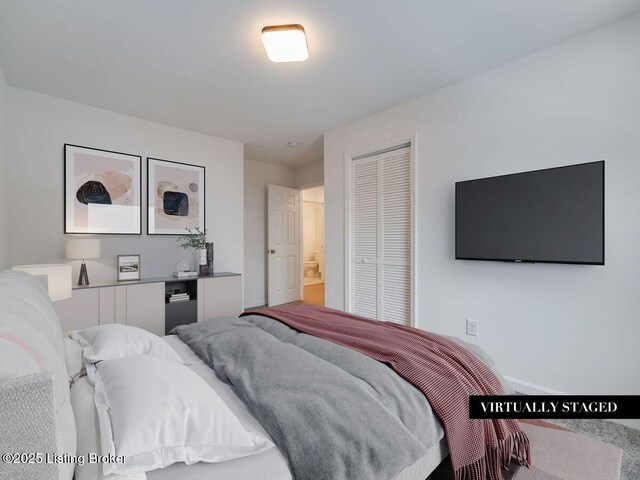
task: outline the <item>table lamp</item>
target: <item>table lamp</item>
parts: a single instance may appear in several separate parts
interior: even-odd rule
[[[89,285],[89,280],[85,260],[88,259],[95,259],[100,258],[100,239],[95,239],[75,238],[75,239],[66,239],[66,259],[82,259],[82,261],[78,283],[79,286]]]
[[[72,280],[72,269],[70,264],[43,264],[41,265],[27,265],[15,266],[11,269],[28,273],[44,283],[48,291],[51,300],[55,302],[61,300],[71,298],[72,294],[72,290],[71,286]]]

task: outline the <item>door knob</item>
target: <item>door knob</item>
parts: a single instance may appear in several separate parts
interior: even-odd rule
[[[271,249],[266,252],[269,254],[274,254],[277,252],[273,249]]]

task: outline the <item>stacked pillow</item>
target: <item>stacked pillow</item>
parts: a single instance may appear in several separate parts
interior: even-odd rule
[[[103,465],[103,474],[132,475],[164,467],[176,462],[220,462],[253,454],[273,445],[268,441],[256,442],[214,390],[181,360],[180,356],[164,341],[152,333],[130,326],[112,324],[71,332],[70,337],[79,344],[89,381],[94,386],[94,397],[100,431],[101,454],[109,457]],[[84,410],[86,419],[77,417],[77,421],[95,425],[95,420],[88,410],[86,404],[77,410]],[[77,378],[80,374],[77,360],[68,359],[70,375]],[[74,385],[74,389],[87,391],[86,378]],[[81,480],[83,474],[76,472],[76,477]],[[80,424],[77,432],[80,438],[82,429]]]

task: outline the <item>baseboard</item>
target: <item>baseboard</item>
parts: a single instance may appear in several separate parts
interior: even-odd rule
[[[529,395],[567,395],[565,393],[545,387],[534,384],[517,379],[511,377],[505,376],[505,379],[511,384],[515,391],[521,393]]]
[[[245,310],[251,308],[262,307],[266,305],[266,301],[263,299],[264,300],[256,301],[252,301],[246,302],[244,308]]]
[[[510,377],[506,376],[504,377],[511,385],[516,392],[528,395],[568,395],[562,392]],[[629,427],[640,430],[640,419],[611,419],[609,421]]]

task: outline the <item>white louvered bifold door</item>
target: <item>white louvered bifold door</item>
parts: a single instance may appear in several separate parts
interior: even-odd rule
[[[379,221],[379,168],[377,156],[353,161],[353,201],[352,220],[353,256],[354,260],[352,286],[353,291],[352,300],[352,313],[370,318],[378,318],[378,253],[379,243],[378,239]]]
[[[390,152],[381,155],[382,185],[381,197],[382,211],[381,217],[382,243],[381,276],[382,320],[411,325],[411,173],[410,148],[403,149]]]
[[[352,255],[350,306],[353,313],[367,317],[411,325],[411,263],[412,175],[410,147],[399,149],[352,161],[352,207],[351,211]]]

